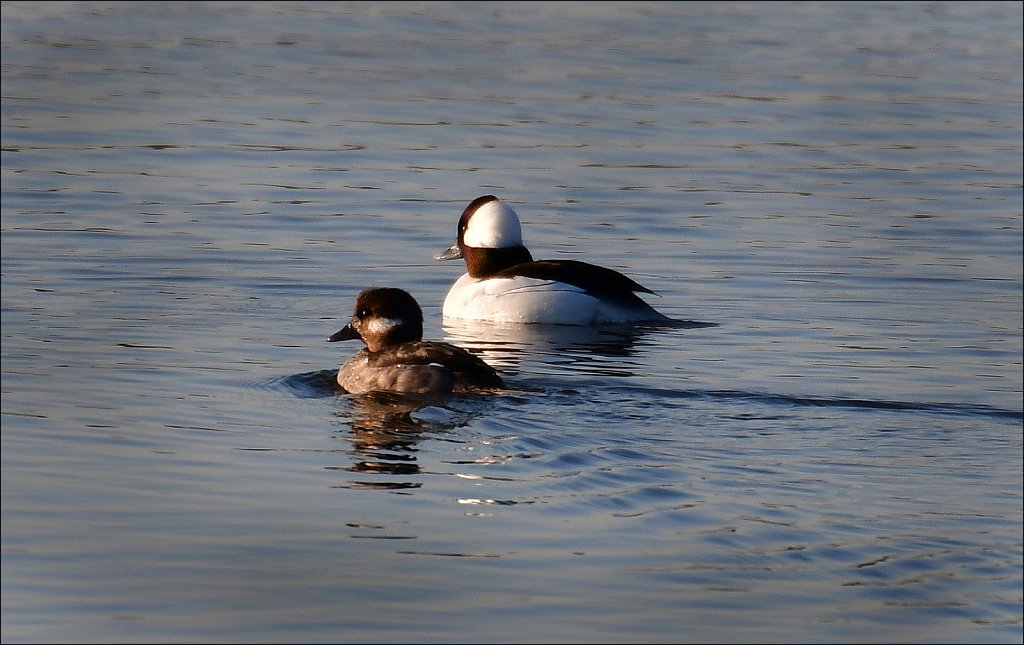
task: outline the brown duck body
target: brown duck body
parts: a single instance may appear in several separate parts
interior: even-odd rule
[[[445,343],[429,341],[406,342],[377,352],[372,352],[364,348],[351,357],[339,370],[337,378],[339,385],[350,393],[361,393],[369,391],[392,391],[422,394],[445,392],[468,392],[476,390],[503,387],[502,380],[495,370],[478,357],[464,349]]]
[[[393,288],[366,289],[358,296],[351,322],[328,339],[334,341],[361,338],[367,346],[348,359],[337,372],[337,383],[348,392],[355,394],[376,391],[388,391],[413,394],[438,394],[467,392],[505,387],[503,381],[494,369],[477,356],[460,347],[443,342],[422,340],[422,313],[416,301],[405,291]]]

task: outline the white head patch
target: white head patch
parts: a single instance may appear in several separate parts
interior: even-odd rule
[[[400,320],[385,318],[374,317],[370,319],[367,327],[369,332],[376,335],[384,335],[401,324]]]
[[[463,235],[463,242],[466,246],[478,248],[508,248],[522,245],[521,225],[517,214],[508,206],[499,200],[492,200],[479,207],[470,217],[467,229]]]

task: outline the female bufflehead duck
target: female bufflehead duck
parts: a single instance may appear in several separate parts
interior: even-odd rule
[[[474,199],[463,212],[459,221],[457,241],[434,259],[441,260],[464,258],[468,270],[450,288],[443,305],[444,318],[512,323],[538,323],[572,325],[585,325],[670,320],[641,299],[635,292],[655,293],[615,270],[575,260],[534,260],[522,241],[520,220],[512,209],[491,194]]]
[[[349,393],[358,394],[373,391],[387,391],[416,394],[439,394],[505,387],[496,371],[477,356],[462,348],[447,343],[422,340],[422,311],[415,299],[406,291],[396,288],[368,288],[358,295],[350,323],[329,337],[330,342],[360,338],[367,345],[341,366],[337,375],[337,383]]]

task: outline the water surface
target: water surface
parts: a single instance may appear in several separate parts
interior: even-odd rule
[[[2,622],[4,642],[1020,642],[1022,635],[1022,12],[1020,3],[4,3],[2,11]],[[659,294],[649,302],[673,318],[713,325],[592,329],[474,326],[442,322],[440,301],[463,267],[431,260],[453,240],[460,210],[482,194],[496,194],[517,209],[534,257],[583,259],[619,269]],[[469,346],[502,370],[512,389],[499,395],[424,402],[339,393],[331,376],[358,344],[325,342],[350,314],[356,293],[370,285],[405,287],[424,308],[426,336]]]

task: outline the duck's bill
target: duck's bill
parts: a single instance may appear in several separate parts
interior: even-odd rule
[[[446,260],[458,259],[463,258],[463,254],[459,246],[457,240],[447,249],[443,252],[435,256],[435,260],[443,261]]]
[[[357,339],[360,337],[358,333],[351,325],[346,325],[345,327],[331,335],[328,339],[329,342]]]

